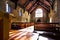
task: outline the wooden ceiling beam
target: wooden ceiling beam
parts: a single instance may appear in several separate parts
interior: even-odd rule
[[[39,1],[37,2],[37,5],[39,5],[42,6],[47,12],[50,12],[50,6],[47,5],[42,2]],[[34,5],[28,10],[31,11],[30,13],[32,13],[34,11],[34,9],[32,10],[33,7]],[[32,11],[31,10],[32,10]]]
[[[55,1],[56,0],[53,0],[51,7],[52,5],[52,9],[53,9]]]
[[[54,0],[45,0],[48,1],[50,5],[54,5],[52,4],[56,1]]]
[[[44,5],[40,4],[38,5],[41,5],[42,9],[43,7],[48,13],[50,11],[50,7],[48,10]]]
[[[29,0],[28,1],[27,0],[23,6],[25,7],[31,2]]]
[[[36,2],[33,4],[32,5],[29,9],[28,11],[30,11],[34,6],[37,2]]]
[[[34,1],[32,2],[34,2],[30,8],[28,10],[29,12],[34,10],[36,8],[32,9],[35,5],[36,4],[42,6],[45,10],[49,11],[50,10],[50,6],[48,6],[48,5],[43,2],[42,2],[38,0]],[[23,5],[21,5],[17,3],[17,5],[18,5],[22,8],[26,9],[26,8],[29,4],[31,1],[27,0]],[[45,0],[48,1],[50,4],[51,5],[52,2],[54,5],[54,0],[50,1],[51,0]],[[15,4],[17,0],[16,1],[12,0],[10,1],[13,1]],[[18,1],[19,1],[20,0],[18,0]]]
[[[17,5],[20,6],[22,8],[23,8],[25,7],[20,4]]]
[[[39,6],[40,5],[45,9],[48,11],[50,10],[50,6],[47,5],[41,2],[39,2]]]
[[[17,3],[19,1],[17,0],[9,0],[15,3]]]
[[[32,13],[37,7],[37,6],[31,11],[29,12]]]
[[[31,14],[38,6],[36,3],[34,6],[30,11]]]
[[[45,0],[48,2],[49,2],[50,6],[51,5],[51,1],[49,0]]]
[[[40,3],[46,7],[49,8],[51,7],[46,4],[40,1],[39,3]]]

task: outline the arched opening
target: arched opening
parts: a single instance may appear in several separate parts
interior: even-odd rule
[[[36,8],[35,14],[36,22],[41,22],[43,17],[43,9],[42,8],[38,8],[37,10]]]
[[[37,8],[39,9],[36,9],[35,13],[35,17],[43,17],[43,12],[42,8]]]

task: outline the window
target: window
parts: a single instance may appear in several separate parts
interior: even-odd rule
[[[6,1],[6,12],[11,13],[12,9],[11,8],[8,4],[8,1]]]
[[[40,8],[38,8],[35,12],[35,17],[43,17],[43,10]]]
[[[22,16],[22,10],[19,10],[19,16]]]
[[[8,3],[7,2],[9,1],[6,1],[6,12],[8,12]]]

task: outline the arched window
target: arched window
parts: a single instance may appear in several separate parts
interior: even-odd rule
[[[6,1],[6,12],[8,12],[8,1]]]
[[[19,9],[19,16],[22,16],[22,9]]]
[[[7,13],[11,13],[12,11],[11,7],[9,5],[7,0],[6,2],[6,11]]]
[[[35,17],[43,17],[43,10],[41,8],[37,8],[39,9],[36,9],[35,13]]]

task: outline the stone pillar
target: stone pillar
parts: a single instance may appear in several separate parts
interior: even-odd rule
[[[60,23],[60,0],[57,0],[57,18],[58,20],[56,21]]]

